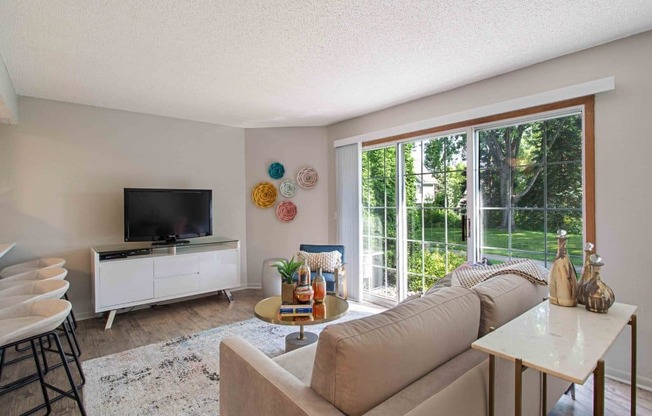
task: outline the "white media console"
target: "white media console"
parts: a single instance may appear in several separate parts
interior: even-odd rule
[[[171,246],[154,246],[150,243],[133,243],[109,246],[91,247],[93,282],[93,296],[95,313],[109,312],[105,329],[111,328],[117,309],[148,304],[189,296],[219,291],[223,291],[230,303],[232,297],[228,289],[241,286],[240,269],[240,240],[221,238],[192,239],[190,243]]]

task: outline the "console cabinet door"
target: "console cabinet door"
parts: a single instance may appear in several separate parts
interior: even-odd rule
[[[219,251],[203,253],[200,256],[200,290],[204,292],[238,287],[240,286],[239,265],[239,250],[221,250]]]
[[[152,259],[141,259],[137,260],[129,259],[131,260],[101,262],[100,267],[99,279],[100,287],[100,299],[101,307],[124,304],[153,298],[154,294],[153,274],[154,268]]]

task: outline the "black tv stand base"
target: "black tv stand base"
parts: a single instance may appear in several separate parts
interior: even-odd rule
[[[189,240],[168,240],[164,241],[160,241],[152,242],[152,246],[172,246],[191,243],[190,242]]]

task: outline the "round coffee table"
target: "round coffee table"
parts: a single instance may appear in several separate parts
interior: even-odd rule
[[[267,298],[257,303],[254,309],[255,316],[262,320],[273,324],[299,326],[299,332],[290,333],[286,338],[286,343],[285,347],[287,352],[316,342],[318,338],[317,334],[304,331],[304,326],[319,324],[335,320],[343,316],[347,313],[349,305],[346,300],[336,296],[331,295],[327,295],[323,303],[323,310],[321,310],[318,304],[313,305],[314,311],[311,317],[298,317],[294,318],[290,317],[281,317],[279,313],[279,308],[281,305],[281,296],[275,296]]]

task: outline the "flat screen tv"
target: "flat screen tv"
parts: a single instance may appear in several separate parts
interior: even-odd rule
[[[212,190],[184,189],[164,189],[124,188],[124,241],[150,241],[169,244],[187,242],[182,239],[208,236],[212,235]]]

